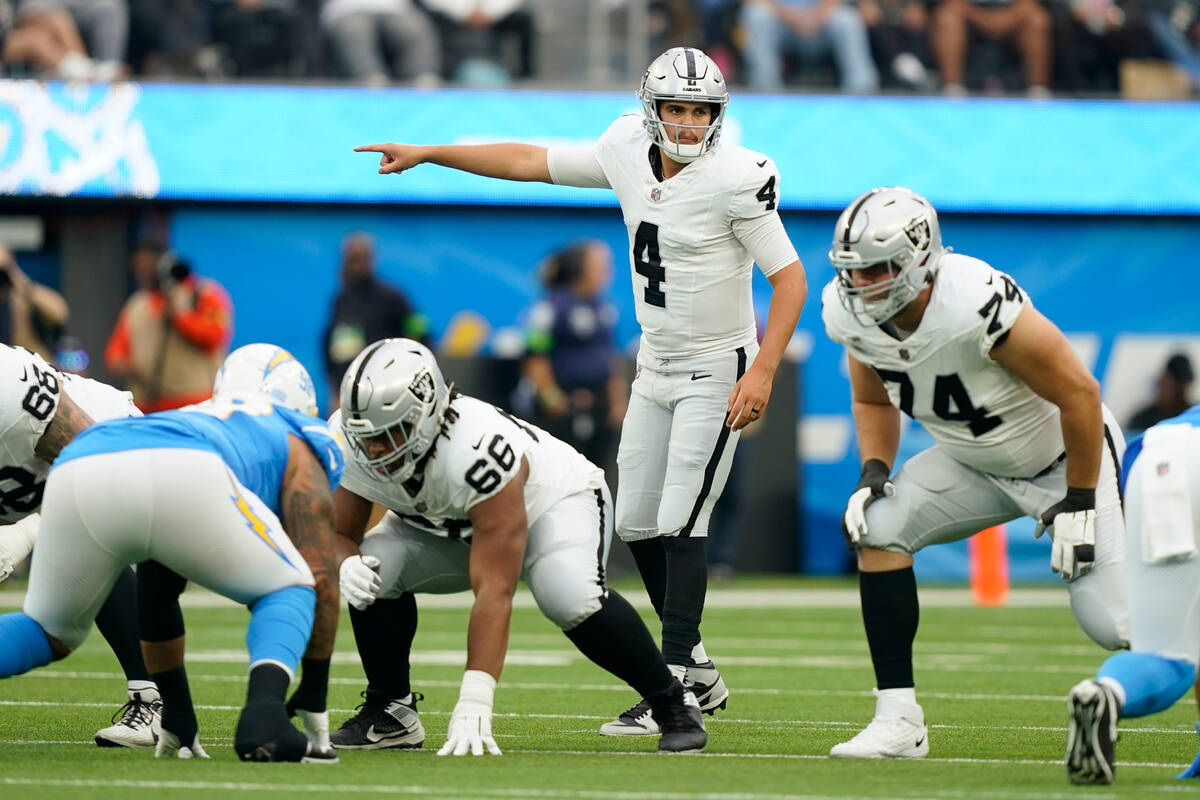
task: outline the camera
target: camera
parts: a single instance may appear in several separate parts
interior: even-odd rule
[[[173,251],[167,249],[158,259],[156,266],[156,277],[159,287],[168,287],[184,280],[191,274],[190,266]]]

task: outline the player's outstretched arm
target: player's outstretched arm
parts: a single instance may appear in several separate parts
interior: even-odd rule
[[[1098,480],[1103,436],[1103,422],[1099,384],[1082,363],[1061,331],[1035,308],[1027,304],[1018,316],[1007,337],[991,349],[991,357],[1028,385],[1033,391],[1059,408],[1063,437],[1067,458],[1067,485],[1072,488],[1095,489]]]
[[[331,657],[336,632],[339,602],[336,562],[333,505],[328,477],[309,446],[295,434],[289,434],[289,456],[281,493],[282,521],[285,529],[313,574],[317,598],[313,628],[305,658],[327,659]]]
[[[423,163],[435,164],[483,176],[518,181],[532,181],[551,182],[546,148],[522,143],[500,143],[477,145],[415,145],[400,143],[359,145],[354,152],[374,152],[380,154],[379,174],[399,173]]]
[[[58,406],[54,416],[35,445],[35,455],[51,464],[64,447],[81,431],[93,424],[92,418],[81,408],[72,401],[67,393],[60,388]]]
[[[494,690],[501,672],[508,644],[513,595],[522,571],[527,534],[527,522],[524,504],[524,488],[530,470],[523,456],[517,473],[499,493],[469,509],[473,532],[469,565],[470,581],[475,597],[468,628],[467,663],[459,698],[450,720],[446,744],[439,750],[439,755],[481,755],[485,749],[494,756],[502,754],[492,735],[491,726]]]
[[[336,550],[335,561],[339,566],[339,584],[342,594],[350,605],[362,611],[374,603],[382,587],[379,571],[380,561],[373,556],[363,556],[359,551],[373,507],[371,501],[356,494],[343,486],[339,486],[333,496],[336,537]]]

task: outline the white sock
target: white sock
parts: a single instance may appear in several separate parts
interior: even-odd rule
[[[143,680],[129,680],[127,683],[128,690],[131,692],[136,692],[148,689],[153,689],[157,691],[157,686],[153,681]]]
[[[673,676],[682,683],[686,674],[687,666],[685,665],[680,665],[668,664],[668,667]]]
[[[1113,677],[1106,676],[1097,679],[1098,682],[1111,689],[1122,707],[1126,704],[1126,693],[1122,684]]]
[[[701,641],[696,644],[692,650],[691,657],[693,664],[705,664],[710,660]]]
[[[905,687],[877,691],[877,696],[881,701],[885,701],[888,705],[901,703],[912,706],[917,705],[914,687]]]

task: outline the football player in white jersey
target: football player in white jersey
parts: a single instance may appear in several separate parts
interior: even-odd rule
[[[467,664],[441,755],[500,754],[492,734],[493,697],[506,654],[513,595],[519,579],[525,579],[541,612],[560,627],[581,652],[646,696],[660,731],[659,751],[682,752],[703,749],[707,739],[696,696],[673,677],[643,622],[629,603],[606,586],[605,567],[612,534],[612,506],[602,471],[567,444],[489,404],[461,394],[446,385],[432,352],[411,339],[385,339],[368,346],[349,366],[340,388],[341,407],[330,419],[330,427],[340,432],[348,466],[334,498],[340,549],[340,585],[351,606],[351,620],[368,682],[361,710],[330,737],[335,747],[355,749],[420,748],[425,736],[409,681],[409,656],[418,618],[413,593],[475,592],[467,636]],[[373,502],[389,511],[363,539]]]
[[[379,173],[397,173],[426,162],[492,177],[615,190],[627,228],[636,315],[642,331],[636,374],[618,453],[617,533],[631,548],[655,610],[662,621],[663,653],[674,674],[694,689],[707,713],[724,706],[729,692],[702,644],[699,630],[707,582],[705,547],[710,514],[725,484],[740,430],[760,418],[769,398],[775,371],[793,331],[806,295],[805,274],[779,218],[780,176],[766,155],[720,141],[729,90],[716,64],[695,47],[671,48],[649,64],[638,92],[643,114],[619,117],[593,146],[549,148],[514,143],[462,146],[367,145],[356,150],[382,153]],[[772,285],[773,293],[761,347],[757,341],[750,285],[755,262]],[[600,729],[608,735],[657,733],[643,702]]]
[[[4,581],[35,547],[40,520],[39,510],[50,465],[64,446],[79,432],[99,420],[140,415],[130,394],[90,379],[58,371],[37,355],[24,349],[0,344],[0,394],[0,508],[0,581]],[[96,618],[96,624],[117,657],[127,678],[128,700],[111,725],[97,732],[94,738],[100,747],[154,747],[162,706],[157,686],[150,678],[139,646],[137,614],[137,583],[132,569],[124,569]]]
[[[912,568],[913,554],[927,545],[963,539],[985,528],[1023,516],[1038,518],[1038,536],[1048,527],[1053,539],[1051,566],[1067,582],[1072,610],[1083,631],[1108,650],[1127,646],[1129,622],[1123,569],[1124,537],[1118,474],[1124,441],[1119,427],[1100,400],[1099,387],[1057,327],[1040,313],[1012,278],[979,260],[943,248],[936,211],[925,199],[904,188],[892,187],[868,191],[845,209],[836,224],[830,258],[838,274],[822,291],[822,315],[828,335],[847,349],[853,412],[863,470],[843,517],[843,530],[858,559],[862,613],[876,676],[876,712],[872,723],[851,740],[832,747],[832,757],[924,757],[930,748],[922,709],[915,697],[911,652],[918,621],[918,598]],[[923,425],[937,444],[909,459],[893,478],[902,411]]]

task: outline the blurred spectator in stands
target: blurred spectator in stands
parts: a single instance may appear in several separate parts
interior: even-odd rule
[[[424,86],[433,86],[439,82],[442,65],[442,45],[437,31],[430,17],[409,0],[324,0],[320,14],[320,22],[329,37],[341,65],[352,80],[375,86],[387,85],[391,78]],[[387,58],[389,54],[394,67],[389,70]]]
[[[932,79],[929,69],[931,59],[928,44],[930,22],[925,0],[858,0],[858,7],[868,30],[872,53],[884,85],[909,89],[932,89]]]
[[[421,0],[422,4],[432,15],[442,34],[446,57],[446,75],[457,82],[475,85],[503,85],[513,74],[520,78],[531,78],[535,72],[534,55],[535,26],[533,14],[527,7],[526,0]],[[510,69],[505,48],[510,42],[516,46],[516,64]]]
[[[1028,94],[1032,97],[1046,97],[1050,95],[1049,86],[1052,65],[1051,16],[1039,0],[940,0],[933,13],[934,20],[932,47],[942,79],[944,93],[951,96],[964,96],[970,34],[976,34],[991,40],[1014,44],[1019,52],[1024,70]]]
[[[329,320],[325,330],[323,348],[331,411],[337,408],[339,385],[347,366],[367,344],[388,337],[408,337],[430,345],[428,320],[416,311],[403,292],[380,279],[376,273],[376,247],[374,237],[362,232],[348,235],[343,242],[340,272],[341,288],[333,302]]]
[[[1119,88],[1119,63],[1126,58],[1149,58],[1154,56],[1153,40],[1140,0],[1055,0],[1049,6],[1053,22],[1056,88],[1074,92],[1116,92]]]
[[[701,35],[700,20],[697,14],[696,3],[692,0],[650,0],[647,5],[647,29],[648,41],[647,50],[652,53],[661,52],[676,46],[694,46]]]
[[[755,89],[777,91],[783,87],[783,66],[785,57],[811,61],[831,53],[837,68],[841,89],[858,94],[878,90],[879,79],[871,53],[865,25],[857,8],[839,0],[745,0],[740,17],[740,23],[744,36],[741,49],[749,86]]]
[[[1162,7],[1151,11],[1149,22],[1154,40],[1160,52],[1188,74],[1194,92],[1200,93],[1200,0],[1167,0]]]
[[[50,47],[62,49],[61,60],[52,68],[56,77],[72,80],[114,80],[124,74],[125,45],[130,33],[130,14],[124,0],[18,0],[14,35],[23,30],[38,31],[49,39]],[[38,48],[43,53],[44,45]]]
[[[308,73],[314,46],[315,13],[306,0],[209,0],[213,6],[213,39],[227,48],[234,74],[244,77],[304,76]]]
[[[130,33],[127,60],[137,75],[163,78],[184,77],[222,78],[232,71],[231,56],[222,57],[221,49],[213,43],[213,0],[130,0]]]
[[[1191,407],[1190,388],[1194,380],[1194,374],[1191,362],[1187,355],[1181,352],[1174,354],[1168,358],[1156,382],[1156,397],[1152,402],[1132,415],[1127,425],[1130,430],[1142,432],[1161,421],[1177,416]]]
[[[543,265],[541,278],[548,294],[530,310],[526,357],[521,370],[536,395],[534,421],[552,434],[568,442],[595,463],[611,471],[617,440],[627,405],[629,390],[622,360],[613,340],[618,311],[606,296],[612,277],[612,252],[605,242],[590,240],[577,243],[551,255]]]
[[[128,32],[128,12],[124,0],[20,0],[16,7],[12,29],[5,39],[2,58],[6,65],[21,64],[34,67],[48,77],[69,80],[112,81],[125,72],[123,62]]]
[[[188,265],[156,239],[147,239],[138,244],[131,257],[132,276],[139,287],[124,304],[105,350],[105,365],[113,375],[124,380],[139,407],[146,413],[180,407],[203,400],[210,396],[213,380],[227,352],[232,333],[232,303],[224,288],[213,280],[196,275]]]
[[[69,315],[68,304],[58,292],[29,278],[20,268],[10,250],[0,244],[0,341],[6,344],[23,347],[40,355],[48,361],[53,361],[56,347]]]
[[[702,0],[699,4],[700,24],[704,44],[702,48],[718,66],[727,81],[737,80],[740,73],[740,65],[737,55],[739,49],[738,40],[741,35],[738,22],[742,0]]]

